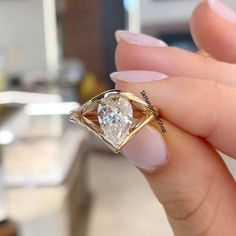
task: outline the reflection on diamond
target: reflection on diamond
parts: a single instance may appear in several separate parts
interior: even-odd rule
[[[133,111],[132,107],[130,103],[127,99],[116,94],[111,94],[101,100],[99,105],[98,106],[98,118],[101,129],[108,140],[116,146],[120,144],[123,140],[123,138],[127,136],[129,134],[129,130],[131,126],[133,118]]]

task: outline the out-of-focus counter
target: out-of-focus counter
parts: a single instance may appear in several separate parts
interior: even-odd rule
[[[22,139],[17,141],[10,145],[6,146],[3,150],[3,166],[5,174],[5,181],[8,186],[12,187],[25,186],[51,186],[60,184],[65,178],[70,170],[72,164],[81,148],[81,145],[86,137],[87,140],[87,133],[82,129],[73,126],[73,125],[64,130],[64,134],[61,138],[43,137]]]
[[[86,225],[86,221],[89,203],[89,192],[86,179],[87,169],[88,137],[88,133],[83,129],[71,124],[64,127],[63,134],[56,137],[24,137],[5,147],[3,151],[3,166],[5,173],[5,182],[7,186],[7,197],[9,212],[12,219],[18,223],[20,231],[20,236],[31,236],[54,235],[60,236],[83,235]],[[22,124],[20,123],[21,115],[21,111],[17,119],[19,125],[24,126],[28,122],[33,122],[24,120]],[[43,121],[41,127],[47,132],[48,128]],[[39,121],[38,126],[43,120],[43,116]],[[68,117],[61,117],[62,120]]]

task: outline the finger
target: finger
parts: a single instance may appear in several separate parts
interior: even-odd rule
[[[164,121],[165,127],[167,131],[163,139],[159,132],[151,126],[145,127],[123,148],[122,152],[125,157],[141,169],[149,183],[156,196],[163,205],[171,225],[176,236],[203,235],[207,236],[209,235],[220,236],[224,235],[231,236],[235,235],[236,227],[234,223],[236,219],[236,203],[235,199],[236,195],[235,183],[221,159],[211,147],[201,139],[191,135],[183,131],[166,121]],[[167,143],[167,150],[164,141]]]
[[[206,0],[201,2],[195,10],[192,16],[191,23],[191,30],[194,40],[198,46],[200,48],[206,51],[216,59],[228,62],[236,62],[236,41],[234,40],[236,36],[236,28],[235,30],[236,22],[236,14],[230,9],[224,5],[218,0]]]
[[[118,43],[116,53],[116,63],[118,70],[148,70],[161,72],[170,76],[180,76],[198,78],[213,80],[231,85],[236,85],[236,66],[234,65],[217,61],[209,57],[206,57],[180,49],[173,47],[166,47],[160,41],[144,35],[130,33],[128,32],[120,31],[117,33]],[[149,40],[145,40],[148,37]]]
[[[145,90],[150,99],[154,105],[160,108],[162,116],[184,130],[192,134],[203,137],[216,148],[228,155],[236,158],[235,139],[236,141],[236,107],[235,103],[236,99],[236,88],[228,86],[208,80],[191,79],[182,77],[165,78],[163,75],[161,78],[159,73],[149,72],[134,72],[118,72],[111,75],[116,84],[120,89],[124,89],[139,95],[140,91]]]

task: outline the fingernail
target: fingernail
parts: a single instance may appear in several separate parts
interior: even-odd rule
[[[136,136],[131,139],[125,146],[121,151],[125,158],[127,158],[131,163],[140,168],[150,172],[154,170],[159,166],[163,164],[167,161],[168,157],[167,152],[167,146],[163,138],[159,132],[151,126],[147,125],[136,134]]]
[[[224,4],[221,0],[207,0],[208,3],[211,10],[213,11],[221,17],[233,23],[236,23],[236,15],[235,11],[230,8]]]
[[[125,31],[119,31],[121,30],[117,31],[116,30],[115,37],[118,43],[121,39],[124,40],[130,44],[139,45],[149,46],[156,47],[167,47],[168,45],[164,42],[163,41],[147,35],[141,34]]]
[[[148,71],[123,71],[119,72],[115,72],[110,75],[111,78],[113,82],[122,81],[133,83],[137,83],[148,82],[152,81],[165,79],[169,77],[168,76],[164,74],[158,72]]]

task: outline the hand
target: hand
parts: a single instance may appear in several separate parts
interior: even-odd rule
[[[209,236],[236,236],[236,186],[233,178],[215,148],[231,157],[236,159],[236,64],[236,31],[236,14],[225,7],[217,0],[201,2],[194,12],[191,21],[191,28],[194,39],[199,48],[208,52],[213,58],[192,53],[173,47],[169,47],[163,42],[148,36],[119,31],[117,35],[118,44],[116,54],[116,62],[118,70],[124,72],[118,72],[111,75],[112,79],[116,82],[116,87],[123,90],[130,91],[141,97],[140,91],[145,90],[152,104],[160,109],[160,113],[167,131],[163,136],[151,126],[144,127],[125,147],[122,151],[123,155],[139,168],[143,172],[156,196],[163,205],[175,235],[186,236],[204,235]]]

